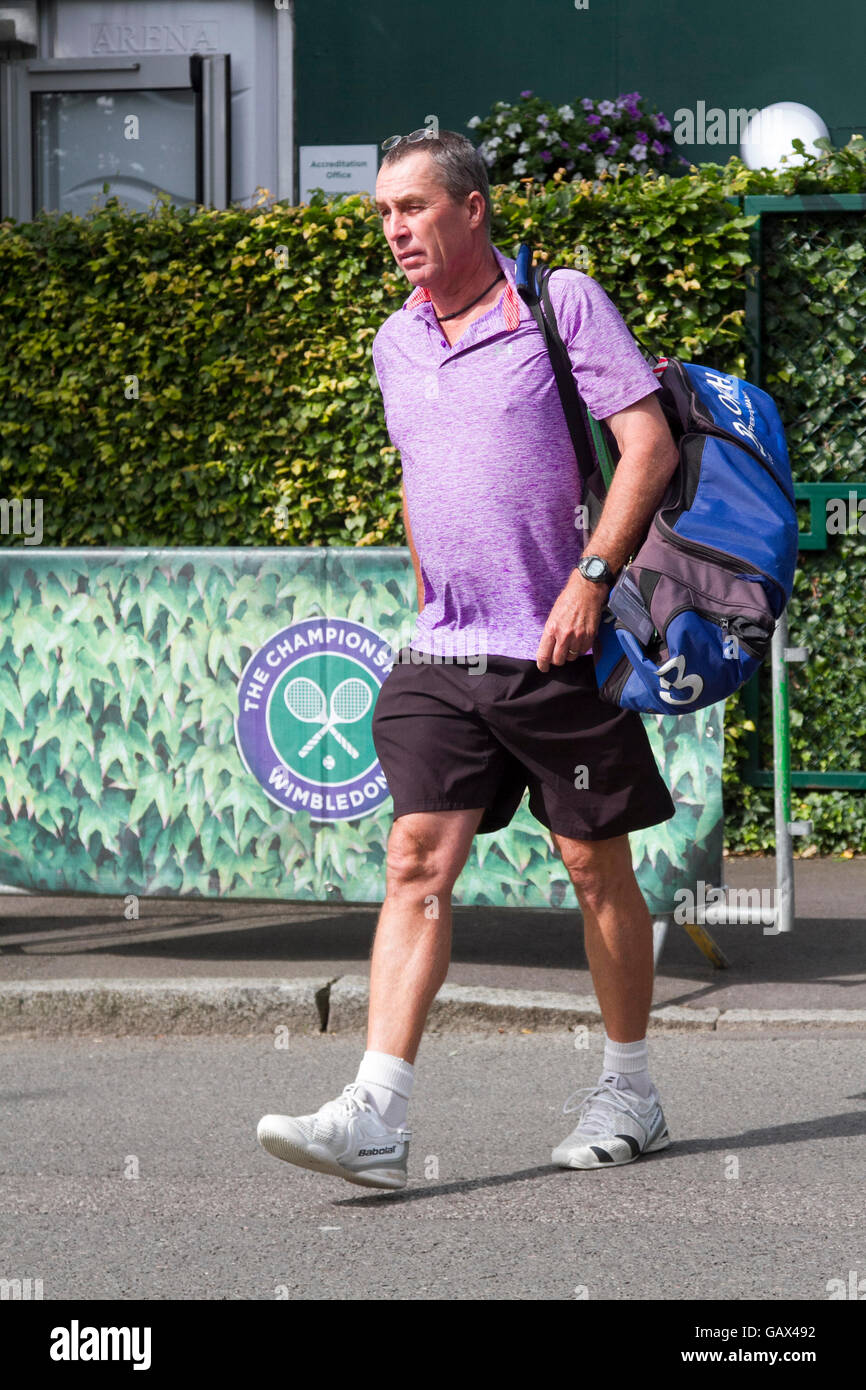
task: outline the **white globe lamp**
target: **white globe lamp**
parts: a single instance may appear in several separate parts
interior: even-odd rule
[[[822,153],[814,143],[817,138],[829,138],[828,128],[818,113],[803,104],[795,102],[778,102],[765,107],[753,116],[746,127],[741,144],[741,158],[749,169],[783,169],[804,163],[804,157],[791,148],[794,139],[802,139],[806,152],[816,155]]]

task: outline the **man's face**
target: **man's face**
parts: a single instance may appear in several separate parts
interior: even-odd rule
[[[455,204],[438,180],[436,166],[428,154],[418,151],[379,171],[376,185],[376,203],[382,218],[383,231],[396,260],[412,285],[434,286],[453,277],[471,257],[473,221],[470,204]]]

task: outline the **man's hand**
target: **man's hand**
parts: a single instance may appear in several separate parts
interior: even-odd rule
[[[645,398],[606,418],[619,447],[620,457],[598,524],[589,539],[587,552],[603,557],[616,576],[639,542],[664,495],[678,461],[678,450],[654,392]],[[551,663],[560,666],[591,648],[609,592],[607,585],[586,580],[576,569],[550,612],[535,660],[540,670],[547,671]]]
[[[592,646],[609,592],[608,585],[587,580],[576,569],[555,603],[547,620],[536,656],[536,663],[541,671],[546,672],[552,664],[560,666],[584,653]]]

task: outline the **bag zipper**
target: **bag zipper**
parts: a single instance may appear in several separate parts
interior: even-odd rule
[[[624,652],[607,681],[608,686],[621,664],[623,668],[622,674],[616,677],[615,683],[611,689],[609,686],[609,692],[606,698],[612,703],[618,703],[620,697],[627,681],[632,672],[632,668]]]
[[[731,619],[696,607],[690,604],[686,604],[674,610],[670,615],[665,631],[664,641],[667,642],[667,629],[677,616],[684,612],[691,611],[720,627],[724,633],[727,633],[731,623]],[[735,632],[737,642],[750,656],[759,657],[760,655],[753,647]],[[767,634],[768,640],[772,637],[772,632]]]
[[[743,572],[755,574],[779,590],[787,603],[787,597],[784,587],[776,578],[749,562],[738,558],[729,552],[681,537],[660,516],[656,514],[654,521],[657,528],[669,542],[685,552],[703,558],[709,558],[730,572]]]

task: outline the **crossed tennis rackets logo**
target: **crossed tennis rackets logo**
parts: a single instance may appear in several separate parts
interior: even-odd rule
[[[269,634],[249,658],[238,681],[238,711],[234,732],[241,761],[272,802],[289,812],[309,814],[313,821],[331,823],[358,820],[378,810],[390,794],[378,760],[373,735],[373,709],[394,655],[390,644],[374,627],[338,616],[322,615],[299,620]]]
[[[350,677],[340,682],[332,692],[329,706],[325,694],[317,683],[309,677],[298,676],[288,682],[284,695],[286,706],[295,718],[305,723],[317,723],[321,726],[300,750],[298,756],[303,758],[330,732],[344,750],[354,758],[359,757],[359,752],[340,731],[336,726],[355,723],[366,714],[372,701],[372,692],[366,683],[358,677]]]

